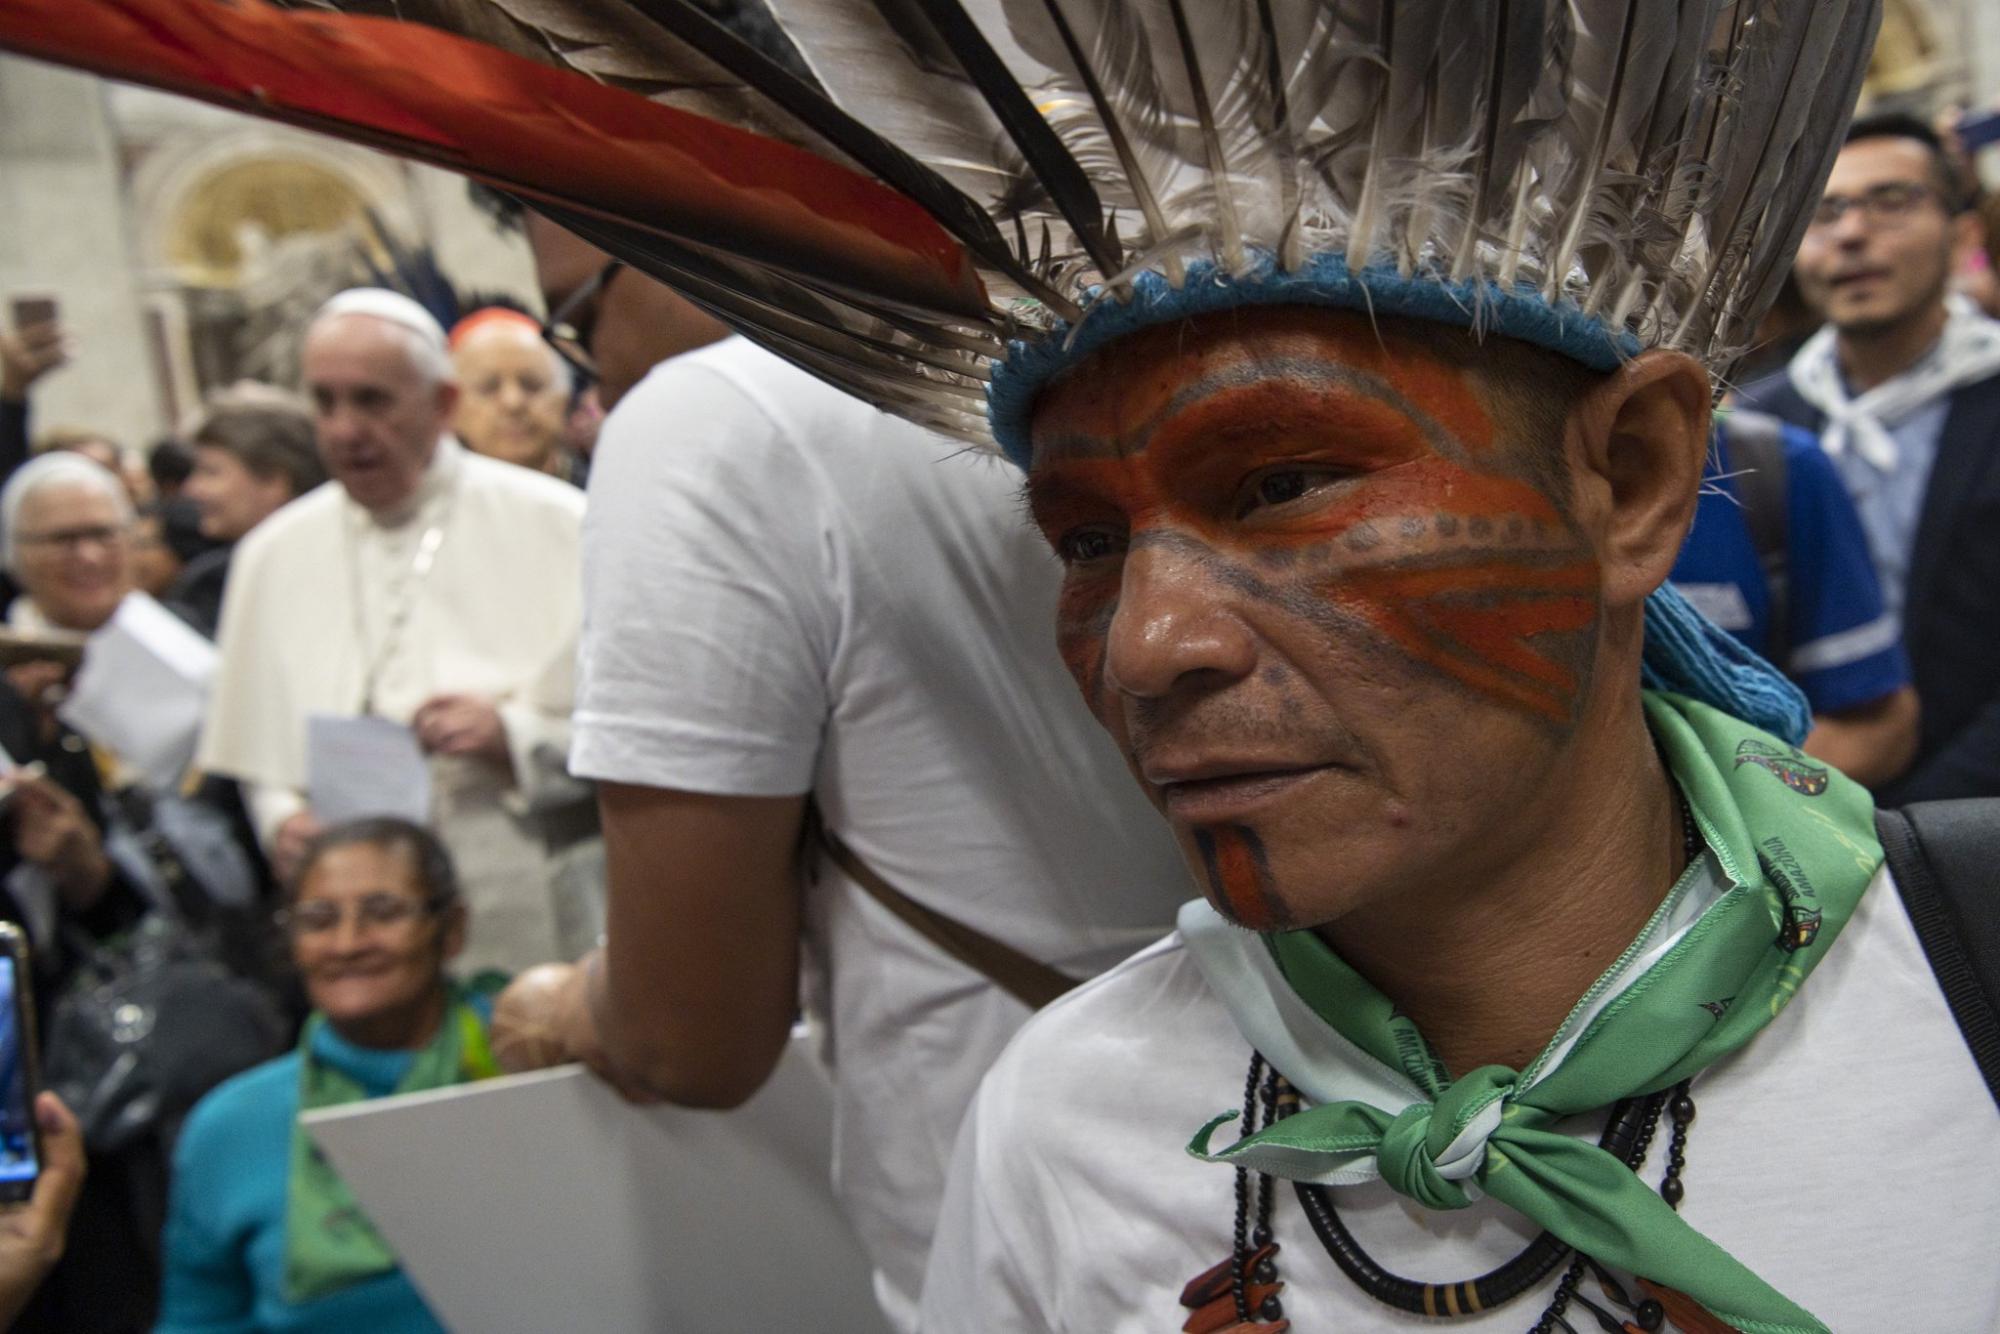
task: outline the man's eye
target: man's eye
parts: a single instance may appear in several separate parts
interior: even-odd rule
[[[1115,535],[1103,529],[1079,529],[1063,535],[1056,544],[1057,553],[1066,564],[1088,563],[1106,558],[1116,553],[1120,544]]]
[[[1237,508],[1237,517],[1241,518],[1260,508],[1280,506],[1300,499],[1341,478],[1342,474],[1329,469],[1285,467],[1269,469],[1254,475],[1246,484]]]

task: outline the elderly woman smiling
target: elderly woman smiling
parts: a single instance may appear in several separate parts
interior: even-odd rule
[[[306,851],[284,921],[312,1008],[298,1049],[217,1087],[191,1114],[178,1147],[165,1245],[167,1269],[159,1328],[172,1334],[364,1330],[379,1334],[440,1328],[340,1179],[313,1148],[299,1123],[300,1111],[466,1082],[498,1073],[487,1045],[485,1004],[454,987],[444,969],[464,944],[466,916],[447,854],[429,831],[402,821],[372,818],[334,827]]]
[[[0,493],[0,534],[4,535],[6,566],[24,592],[7,614],[17,628],[88,633],[105,624],[132,588],[131,544],[134,510],[124,487],[111,472],[82,455],[65,451],[46,454],[19,468]]]

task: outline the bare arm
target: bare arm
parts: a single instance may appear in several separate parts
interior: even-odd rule
[[[738,1106],[759,1088],[780,1057],[797,1009],[800,904],[794,856],[805,798],[723,797],[606,783],[598,793],[608,862],[607,942],[601,967],[590,970],[588,1018],[608,1069],[620,1085],[683,1105],[715,1107]]]
[[[1901,775],[1914,757],[1918,742],[1919,702],[1913,687],[1905,686],[1890,694],[1840,713],[1815,715],[1813,727],[1802,747],[1809,754],[1827,762],[1859,782],[1875,788]]]

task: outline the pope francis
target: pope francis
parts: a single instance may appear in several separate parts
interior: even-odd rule
[[[383,289],[354,289],[330,299],[309,325],[301,362],[329,481],[276,514],[241,543],[229,583],[212,708],[199,757],[204,768],[241,780],[259,835],[282,877],[323,822],[312,806],[310,737],[330,734],[314,720],[375,716],[409,726],[430,770],[431,820],[461,867],[472,925],[464,967],[514,970],[587,944],[598,928],[593,807],[588,790],[566,774],[572,669],[579,623],[581,493],[559,481],[470,453],[446,432],[458,396],[442,329],[416,302]]]

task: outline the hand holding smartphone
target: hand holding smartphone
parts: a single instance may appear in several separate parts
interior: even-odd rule
[[[32,976],[26,934],[14,923],[0,922],[0,1204],[21,1202],[31,1197],[40,1169],[40,1140],[34,1106],[41,1082],[34,1021]]]
[[[0,335],[0,398],[21,399],[38,379],[66,363],[68,355],[66,341],[59,324],[59,310],[56,298],[50,294],[17,295],[11,301],[12,335]]]
[[[34,1019],[32,975],[27,935],[14,923],[0,922],[0,1204],[24,1201],[32,1195],[41,1163],[40,1139],[34,1105],[41,1083]]]
[[[18,333],[37,327],[54,325],[57,321],[59,310],[57,299],[53,295],[43,294],[18,295],[12,299],[12,328]]]

